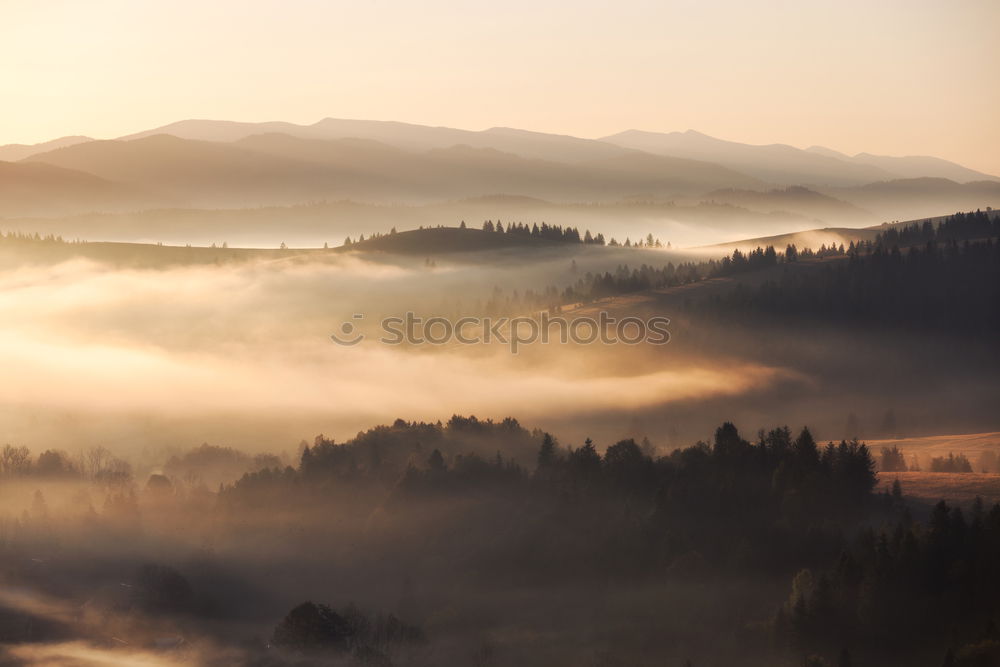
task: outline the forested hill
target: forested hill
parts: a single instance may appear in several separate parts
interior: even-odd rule
[[[818,444],[806,428],[796,435],[784,427],[763,431],[750,442],[729,422],[718,428],[712,440],[657,457],[648,444],[624,439],[600,451],[589,439],[580,446],[562,445],[550,434],[527,431],[511,418],[497,423],[456,416],[446,424],[398,422],[367,431],[341,445],[321,436],[303,450],[298,466],[250,473],[219,493],[220,506],[237,516],[265,507],[304,515],[347,504],[359,516],[393,517],[409,524],[434,516],[393,546],[402,554],[433,553],[449,564],[450,585],[563,586],[599,579],[603,584],[678,579],[702,581],[751,575],[761,581],[785,581],[772,607],[758,599],[727,620],[717,617],[712,631],[739,634],[739,643],[779,659],[790,654],[824,656],[811,664],[937,664],[948,653],[956,665],[994,664],[957,660],[971,652],[996,650],[988,628],[997,611],[1000,553],[1000,509],[974,504],[970,518],[941,502],[925,524],[911,517],[900,486],[878,495],[871,451],[860,441]],[[961,618],[961,630],[942,622]],[[907,661],[933,655],[936,662]],[[889,635],[870,628],[893,627]]]
[[[444,253],[485,251],[528,246],[549,246],[563,242],[529,235],[498,234],[476,229],[452,227],[434,227],[379,235],[348,242],[338,248],[339,251],[380,252],[399,254],[415,254],[419,255]]]
[[[634,242],[629,237],[621,242],[614,238],[607,241],[602,233],[592,234],[590,230],[580,231],[577,227],[533,223],[529,225],[521,222],[504,224],[499,221],[486,220],[478,229],[469,228],[463,220],[458,227],[428,227],[398,233],[394,227],[388,234],[377,234],[366,239],[363,235],[354,241],[349,236],[340,250],[382,251],[403,254],[438,253],[489,250],[513,247],[559,244],[576,245],[648,248],[669,248],[669,243],[665,244],[651,234]]]
[[[843,261],[815,261],[815,266],[799,266],[789,261],[782,270],[753,287],[717,294],[697,305],[704,312],[723,317],[783,321],[825,321],[845,325],[875,325],[916,331],[936,331],[988,338],[1000,336],[1000,214],[974,213],[952,215],[938,225],[928,222],[886,229],[873,241],[827,251],[825,257]]]
[[[630,300],[628,308],[646,307],[673,313],[685,312],[736,322],[818,322],[834,326],[859,325],[906,328],[910,331],[946,331],[979,337],[1000,335],[1000,213],[979,211],[948,216],[938,224],[925,221],[883,229],[871,240],[840,246],[760,248],[747,252],[737,249],[723,259],[659,266],[621,266],[613,273],[587,274],[557,293],[561,305],[599,303],[603,308],[615,308],[615,296],[639,294]]]

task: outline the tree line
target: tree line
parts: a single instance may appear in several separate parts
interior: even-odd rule
[[[934,653],[958,666],[969,656],[996,649],[995,631],[990,624],[1000,610],[1000,505],[988,510],[977,500],[967,521],[962,510],[940,503],[925,524],[912,518],[898,480],[889,491],[878,493],[875,460],[867,445],[856,440],[819,444],[806,427],[795,435],[786,426],[760,432],[750,441],[728,422],[717,429],[712,440],[658,456],[648,441],[619,440],[602,451],[589,439],[577,447],[562,444],[549,433],[525,431],[515,420],[492,422],[456,416],[445,425],[402,421],[370,430],[343,444],[321,437],[303,449],[298,467],[250,473],[220,491],[220,501],[237,511],[264,496],[269,506],[319,505],[335,497],[363,497],[363,489],[379,488],[368,502],[403,516],[425,506],[463,506],[457,518],[441,520],[421,534],[422,545],[438,554],[461,553],[471,571],[515,585],[583,581],[597,577],[626,581],[652,576],[785,576],[792,591],[756,639],[778,655],[799,655],[815,664],[883,664],[871,661]],[[530,465],[485,448],[509,437],[535,449]]]
[[[804,270],[785,270],[778,276],[752,288],[743,287],[695,304],[695,309],[714,317],[764,319],[772,322],[782,319],[837,321],[841,323],[864,323],[915,330],[933,330],[955,332],[971,336],[993,336],[1000,328],[1000,238],[958,239],[961,234],[978,234],[996,231],[998,217],[989,218],[984,214],[962,214],[945,219],[934,233],[935,238],[902,250],[899,245],[886,245],[887,236],[849,248],[845,261],[832,262]]]
[[[1000,633],[997,628],[1000,593],[1000,503],[988,510],[978,498],[967,513],[940,500],[925,523],[914,521],[907,510],[880,528],[864,528],[840,554],[835,563],[818,571],[804,570],[795,575],[787,602],[777,611],[773,624],[776,640],[801,651],[838,655],[864,647],[868,655],[879,660],[869,664],[889,664],[904,656],[934,655],[943,667],[994,665],[1000,656]]]

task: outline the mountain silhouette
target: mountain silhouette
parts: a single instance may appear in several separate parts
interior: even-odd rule
[[[935,157],[850,156],[817,146],[804,150],[780,144],[757,146],[717,139],[695,131],[658,133],[630,130],[598,140],[500,127],[477,131],[394,122],[326,118],[310,125],[274,121],[261,123],[189,119],[111,141],[69,137],[30,146],[0,146],[0,155],[19,164],[43,164],[77,173],[71,177],[64,172],[7,168],[0,175],[0,189],[11,194],[0,203],[0,216],[65,215],[171,206],[190,208],[243,208],[304,205],[348,200],[374,204],[424,205],[496,196],[511,197],[496,212],[520,198],[533,198],[556,204],[669,203],[690,206],[700,203],[744,208],[757,213],[789,214],[830,224],[933,215],[1000,204],[996,178]]]
[[[35,144],[9,144],[0,146],[0,161],[18,161],[39,153],[47,152],[59,148],[77,144],[92,141],[91,137],[79,136],[67,136],[52,140]]]

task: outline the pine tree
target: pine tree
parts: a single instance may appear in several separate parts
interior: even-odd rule
[[[553,437],[548,433],[544,433],[542,444],[539,451],[538,458],[538,467],[540,468],[549,466],[555,462],[555,443]]]
[[[439,449],[434,449],[427,461],[428,468],[433,471],[440,472],[446,470],[446,465],[443,456]]]

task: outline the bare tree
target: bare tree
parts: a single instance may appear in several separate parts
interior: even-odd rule
[[[102,446],[97,446],[85,452],[83,456],[83,467],[86,474],[93,479],[99,479],[104,475],[112,458],[111,452]]]
[[[0,472],[8,476],[22,474],[27,471],[30,466],[30,452],[27,447],[13,447],[7,443],[0,452]]]
[[[132,469],[130,464],[126,461],[120,458],[115,457],[110,459],[98,479],[109,484],[119,484],[123,485],[132,481]]]

